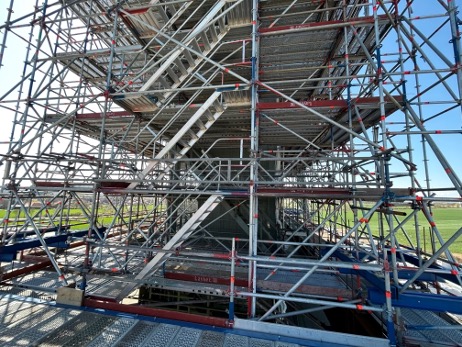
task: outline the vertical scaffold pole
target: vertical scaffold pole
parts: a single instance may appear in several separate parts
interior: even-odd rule
[[[377,73],[376,77],[378,86],[379,98],[380,122],[380,126],[382,133],[381,143],[382,145],[380,149],[382,153],[381,160],[382,183],[385,189],[384,194],[384,205],[387,211],[390,211],[391,199],[391,186],[392,184],[390,180],[390,153],[391,149],[388,149],[387,142],[386,116],[384,94],[384,71],[382,66],[380,28],[378,20],[378,11],[379,5],[377,0],[373,0],[373,7],[374,25],[376,44]],[[397,268],[396,242],[395,233],[392,224],[392,215],[386,215],[387,227],[390,234],[391,269],[393,276],[394,283],[399,283]],[[390,323],[388,316],[388,322],[387,327],[388,333],[388,337],[392,346],[396,345],[396,337],[393,322]],[[390,308],[387,307],[388,315],[390,315]]]
[[[380,150],[383,154],[381,161],[381,165],[383,166],[382,175],[382,183],[385,187],[385,205],[389,205],[390,192],[391,184],[389,171],[390,163],[390,155],[386,153],[388,152],[387,143],[387,133],[385,119],[386,118],[383,81],[384,77],[381,56],[381,46],[380,29],[378,19],[378,10],[379,6],[377,0],[373,0],[373,8],[374,24],[376,44],[377,71],[376,75],[378,87],[379,97],[380,123],[380,127],[382,132],[381,145]],[[392,263],[393,278],[396,283],[398,283],[398,276],[396,268],[396,248],[394,232],[392,228],[389,228],[391,245]]]
[[[385,308],[387,323],[387,329],[388,337],[391,346],[396,346],[396,336],[394,323],[393,318],[392,297],[391,290],[390,271],[387,252],[385,248],[384,253],[384,260],[383,258],[384,266],[385,292],[385,296],[386,308]]]
[[[10,5],[7,9],[8,15],[7,13],[7,18],[5,24],[4,34],[3,36],[2,43],[0,46],[0,70],[3,65],[3,63],[2,65],[4,53],[6,46],[6,42],[8,33],[10,29],[11,13],[12,15],[13,11],[14,0],[10,0]]]
[[[252,53],[251,62],[252,66],[251,87],[251,142],[250,146],[252,163],[250,167],[249,198],[249,255],[255,257],[257,254],[258,228],[258,199],[256,195],[256,187],[258,179],[258,130],[259,124],[257,106],[258,99],[257,92],[258,86],[257,82],[258,78],[258,47],[259,43],[258,32],[258,0],[253,0],[252,13]],[[256,293],[256,261],[252,260],[249,265],[249,289],[252,293]],[[251,297],[248,315],[252,318],[256,316],[256,297]]]
[[[104,93],[105,98],[101,122],[102,122],[98,147],[98,163],[100,163],[104,156],[105,140],[105,127],[106,117],[109,106],[109,98],[111,83],[113,61],[114,59],[117,35],[118,29],[117,25],[118,19],[118,12],[117,9],[114,13],[114,19],[112,32],[110,52],[107,77],[106,78],[106,90]],[[93,193],[92,202],[92,207],[90,217],[90,224],[88,232],[89,239],[93,230],[101,239],[101,237],[98,232],[97,221],[100,193],[95,189]],[[95,178],[104,178],[105,172],[105,165],[98,165],[95,171]],[[84,265],[88,267],[92,265],[89,260],[89,253],[88,251],[90,246],[87,241],[85,254]]]
[[[353,129],[352,110],[351,82],[350,70],[349,47],[348,31],[350,28],[345,26],[343,29],[344,51],[345,76],[346,80],[347,103],[348,123],[349,129]],[[351,159],[350,163],[351,167],[355,168],[354,160],[355,160],[353,155],[354,151],[354,139],[353,135],[349,132],[349,145],[346,150],[347,150],[347,154]],[[347,181],[351,176],[351,186],[354,187],[356,186],[356,179],[355,170],[357,169],[352,169],[351,174],[346,176]],[[343,2],[343,19],[346,23],[347,19],[347,5],[345,0]],[[359,242],[359,233],[357,230],[354,235],[355,245],[357,246]],[[357,204],[357,200],[354,196],[352,202],[355,207]],[[357,221],[355,218],[355,222]]]
[[[458,27],[459,23],[457,16],[458,11],[454,0],[447,0],[448,11],[451,28],[452,37],[451,41],[453,45],[454,53],[454,62],[455,60],[454,69],[457,76],[457,80],[459,96],[459,105],[462,109],[462,102],[461,104],[462,96],[462,52],[460,39],[461,35],[460,31]]]
[[[230,291],[229,296],[230,294],[229,307],[229,323],[233,325],[234,319],[234,306],[235,284],[235,272],[236,250],[236,246],[235,248],[236,239],[232,237],[231,261],[231,265],[230,284]]]
[[[430,186],[430,181],[427,154],[427,143],[424,135],[422,133],[421,138],[422,154],[424,167],[425,183],[428,192],[423,194],[431,195]],[[422,104],[423,106],[420,80],[418,72],[414,75],[417,103],[418,117],[421,123],[423,123],[423,111]],[[418,221],[418,215],[415,213],[415,223],[417,250],[419,265],[420,268],[423,264],[420,245],[420,229]],[[412,41],[411,59],[413,64],[414,71],[419,71],[419,66],[417,62],[417,55],[418,49],[413,46],[418,43]],[[405,113],[406,111],[406,130],[411,128],[409,111],[406,106]],[[413,177],[412,187],[421,186],[416,177],[410,176]],[[408,17],[412,18],[412,8],[410,4],[407,8]],[[412,148],[409,148],[409,157],[412,162]],[[411,25],[410,30],[411,38],[414,34],[412,26]],[[404,102],[407,102],[407,98],[405,94]]]
[[[410,131],[411,127],[410,120],[407,109],[408,105],[407,88],[407,80],[405,76],[404,61],[404,57],[403,52],[405,48],[403,45],[403,37],[401,27],[399,20],[400,15],[397,2],[395,2],[394,16],[393,16],[395,23],[395,28],[397,35],[397,39],[399,60],[399,66],[401,75],[400,79],[400,83],[402,90],[402,94],[404,102],[402,111],[405,113],[405,127],[406,131]],[[416,254],[418,258],[419,266],[422,266],[421,247],[421,239],[418,216],[414,213],[414,219],[416,239],[416,248],[417,246]],[[414,163],[413,152],[413,148],[411,135],[409,132],[406,136],[408,156],[410,162]],[[412,167],[408,169],[411,182],[411,187],[414,192],[416,188],[415,168]]]

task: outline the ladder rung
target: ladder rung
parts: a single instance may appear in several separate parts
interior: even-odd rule
[[[178,57],[175,61],[175,65],[177,66],[180,71],[182,75],[186,75],[188,74],[187,70],[184,65]]]
[[[180,81],[178,77],[173,70],[170,67],[166,69],[167,72],[170,77],[174,82],[175,83],[179,83]]]
[[[196,39],[193,39],[191,43],[192,47],[192,48],[198,52],[202,53],[202,51]]]
[[[216,30],[215,25],[211,25],[209,28],[211,29],[209,30],[212,37],[213,42],[219,41],[218,40],[218,35]]]
[[[209,122],[213,122],[215,120],[212,113],[211,114],[210,110],[206,110],[204,113],[207,118]]]
[[[188,132],[188,133],[191,137],[193,139],[197,139],[195,140],[199,139],[199,138],[195,132],[193,130],[189,129]]]
[[[169,20],[169,17],[168,16],[164,10],[162,6],[158,6],[158,11],[160,15],[166,24]]]
[[[211,47],[209,41],[205,32],[201,32],[200,35],[201,38],[204,45],[204,49],[207,51],[209,51]]]
[[[167,89],[170,88],[170,84],[168,83],[167,82],[161,75],[159,78],[160,79],[158,79],[162,86]]]
[[[196,121],[196,125],[202,130],[207,130],[207,128],[203,122],[199,119]]]
[[[179,152],[178,152],[173,149],[169,151],[171,152],[171,153],[175,155],[179,155],[181,153]]]
[[[151,21],[149,21],[149,25],[150,24],[157,28],[161,28],[162,26],[160,22],[159,24],[159,17],[158,19],[155,15],[151,17]]]
[[[218,21],[221,33],[222,31],[223,33],[226,29],[225,18],[223,17],[225,16],[221,17]]]
[[[174,15],[177,11],[173,4],[171,3],[170,2],[167,6],[170,11],[170,13],[173,17]]]
[[[191,147],[192,146],[188,144],[188,145],[183,147],[183,148],[180,152],[176,157],[177,158],[181,158],[185,155],[184,154],[188,152]],[[192,139],[191,142],[194,142]]]
[[[190,66],[190,67],[194,67],[196,64],[195,65],[195,61],[194,59],[189,51],[190,50],[185,49],[184,51],[184,55],[188,62]]]
[[[224,109],[223,105],[218,101],[215,101],[213,104],[213,105],[217,111],[223,111]]]

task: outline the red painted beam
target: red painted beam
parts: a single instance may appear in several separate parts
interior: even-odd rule
[[[35,186],[40,187],[65,187],[66,185],[66,183],[62,182],[55,182],[39,181],[35,181],[34,180]]]
[[[79,152],[75,153],[80,156],[90,160],[93,161],[97,159],[97,157],[83,153]]]
[[[217,277],[202,275],[182,273],[168,272],[164,273],[165,278],[186,281],[190,282],[209,283],[225,285],[230,285],[230,278]],[[235,278],[235,285],[245,287],[249,285],[247,279]]]
[[[352,296],[351,290],[343,288],[339,288],[322,286],[322,282],[317,285],[307,285],[305,284],[299,285],[295,292],[299,293],[329,297],[340,298],[349,300],[353,299]],[[257,280],[257,287],[261,290],[265,289],[269,290],[276,291],[286,292],[291,289],[293,285],[292,283],[288,283],[272,281],[267,281]]]
[[[326,287],[319,285],[313,285],[301,284],[295,292],[316,295],[334,297],[342,297],[351,299],[351,291],[343,288]],[[165,272],[165,277],[170,279],[211,284],[216,284],[229,285],[230,281],[230,278],[185,273]],[[290,289],[293,285],[292,283],[283,283],[275,281],[261,280],[257,280],[257,286],[260,290],[264,289],[281,291],[285,292]],[[236,277],[235,282],[236,286],[244,287],[248,287],[248,280]]]
[[[22,257],[23,258],[19,259],[27,263],[31,263],[35,264],[41,262],[47,261],[50,259],[46,256],[33,255],[25,254],[27,255],[22,255]]]
[[[280,26],[268,28],[260,28],[259,32],[261,36],[262,35],[279,34],[283,32],[291,32],[306,31],[312,29],[318,30],[325,29],[335,29],[341,27],[353,25],[359,25],[370,24],[374,23],[374,16],[368,16],[364,17],[353,18],[347,21],[341,20],[337,20],[317,22],[301,24],[290,25]],[[387,15],[381,15],[377,17],[379,21],[387,20]]]
[[[345,108],[349,105],[346,100],[338,100],[322,100],[304,101],[300,101],[300,103],[308,107],[317,108]],[[288,109],[299,108],[301,107],[291,102],[265,102],[263,103],[257,103],[257,108],[260,110],[283,109]],[[350,101],[354,105],[376,105],[380,102],[379,97],[366,97],[364,98],[354,98]],[[393,97],[399,102],[403,99],[399,96]],[[389,98],[385,98],[385,101],[389,101]]]
[[[0,274],[0,281],[2,282],[16,277],[34,272],[45,268],[51,265],[51,260],[47,260],[42,262],[28,266],[2,274]]]
[[[92,308],[104,309],[138,315],[168,319],[213,326],[227,328],[231,328],[232,326],[227,319],[221,318],[204,316],[186,313],[158,309],[135,305],[125,305],[118,303],[90,299],[86,298],[84,301],[84,306]]]
[[[344,195],[350,196],[351,192],[347,189],[325,188],[257,188],[257,195],[273,195],[275,196],[280,194],[289,196],[293,195],[314,196],[321,195],[325,195],[330,197],[335,198],[339,196],[346,196]]]
[[[323,107],[328,108],[332,107],[337,108],[347,107],[347,102],[344,100],[316,100],[312,101],[300,101],[300,103],[308,107],[318,108]],[[291,102],[265,102],[263,103],[257,103],[257,109],[261,110],[282,109],[290,109],[299,108],[301,107]]]
[[[100,184],[100,188],[127,188],[130,184],[129,182],[119,181],[113,181],[109,182],[101,182]]]
[[[149,9],[151,7],[143,7],[143,8],[125,9],[124,8],[122,13],[121,11],[121,15],[123,16],[126,16],[127,14],[134,15],[138,15],[146,13]]]
[[[116,299],[114,298],[110,298],[101,296],[93,295],[88,295],[86,298],[86,300],[101,301],[105,302],[109,302],[118,303]]]

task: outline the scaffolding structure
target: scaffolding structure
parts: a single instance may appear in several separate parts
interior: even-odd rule
[[[8,147],[1,160],[4,170],[1,198],[6,210],[0,225],[0,280],[5,288],[38,289],[24,278],[52,266],[54,288],[74,284],[85,292],[87,305],[113,308],[133,293],[165,298],[174,293],[206,294],[209,302],[225,297],[229,326],[235,321],[235,303],[241,302],[237,318],[275,322],[275,331],[285,325],[302,325],[303,319],[313,319],[320,312],[337,308],[364,313],[378,321],[391,345],[411,343],[429,337],[411,335],[413,311],[445,312],[452,319],[462,314],[462,268],[453,252],[462,254],[462,226],[457,224],[449,234],[442,233],[432,213],[434,203],[461,204],[462,190],[458,159],[448,147],[461,145],[462,57],[457,2],[434,0],[424,2],[391,0],[83,0],[35,1],[27,15],[14,15],[23,2],[10,0],[7,18],[1,29],[0,74],[10,67],[1,64],[19,42],[27,46],[21,75],[0,96],[1,112],[15,117]],[[433,332],[438,319],[416,327]],[[178,306],[199,305],[183,298]],[[7,270],[13,261],[19,268]]]

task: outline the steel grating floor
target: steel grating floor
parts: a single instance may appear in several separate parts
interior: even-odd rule
[[[56,346],[101,347],[105,346],[128,347],[290,347],[309,346],[313,347],[378,346],[388,346],[388,340],[323,331],[316,331],[280,325],[276,330],[274,324],[262,323],[262,330],[254,328],[260,323],[237,319],[235,328],[228,329],[182,322],[167,321],[160,319],[110,312],[100,309],[84,309],[50,304],[38,299],[24,298],[9,294],[0,294],[0,346]],[[284,329],[291,330],[288,334]]]
[[[106,346],[129,347],[219,347],[296,347],[300,345],[279,341],[273,341],[218,331],[198,329],[193,327],[157,322],[139,320],[132,317],[122,317],[72,309],[45,305],[30,301],[30,302],[19,301],[8,295],[0,296],[0,346],[78,346],[101,347]]]
[[[407,308],[401,310],[402,316],[408,329],[406,330],[405,341],[410,344],[414,343],[416,344],[428,346],[462,346],[462,333],[457,330],[461,327],[452,326],[445,320],[441,318],[435,313],[427,311],[421,311]],[[421,330],[414,330],[420,326]]]

